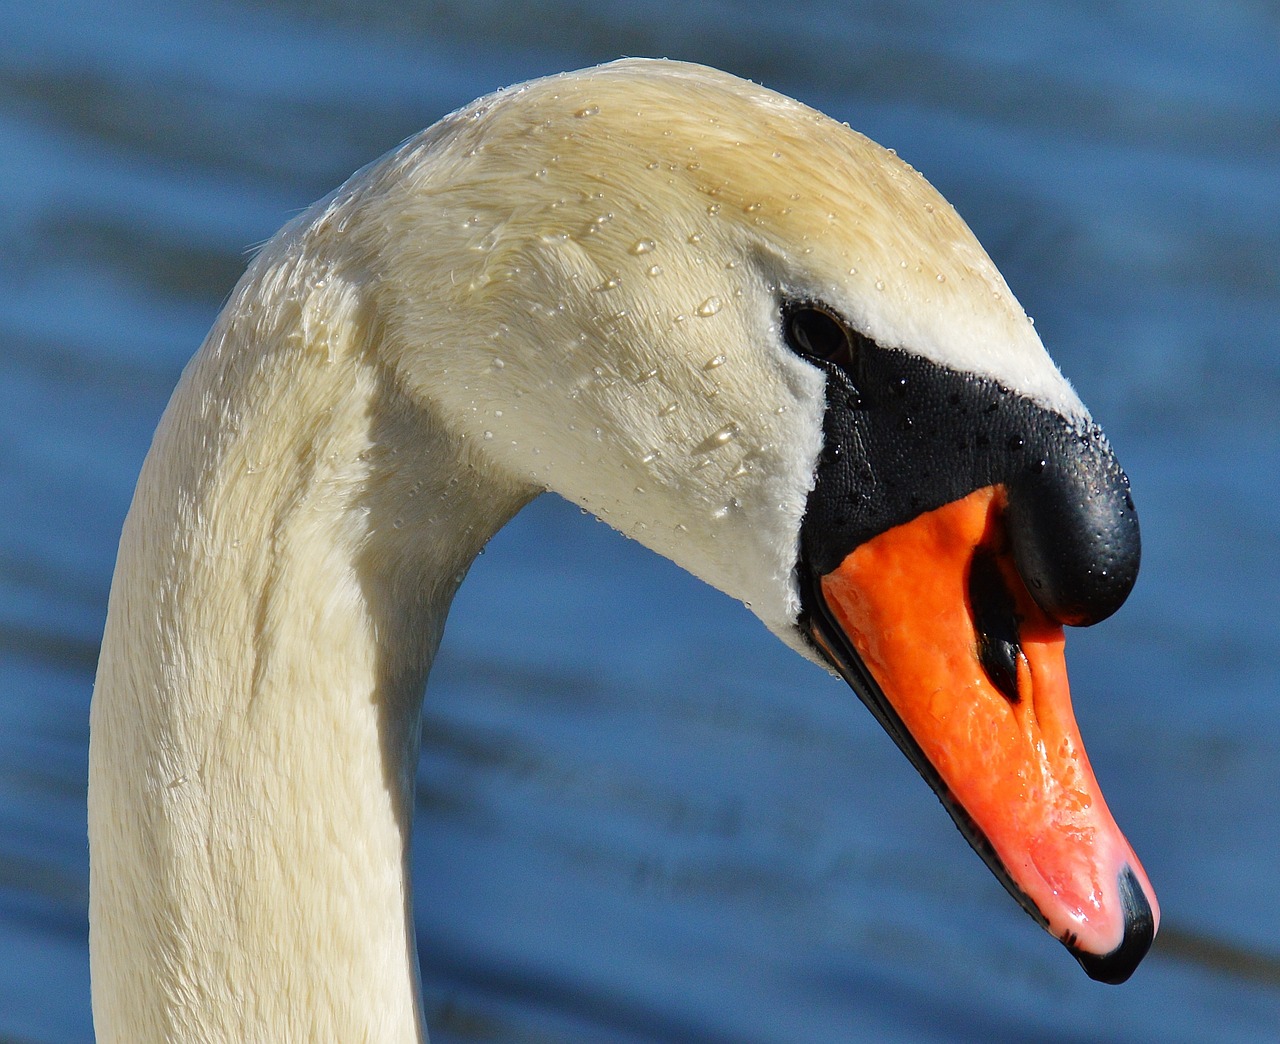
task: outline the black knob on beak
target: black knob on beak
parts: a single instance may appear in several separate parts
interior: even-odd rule
[[[1129,482],[1099,428],[1092,425],[1083,431],[1054,433],[1056,445],[1040,464],[1009,482],[1008,520],[1015,561],[1032,597],[1047,614],[1065,625],[1090,625],[1116,612],[1131,591],[1138,572],[1141,548],[1139,524],[1129,491]]]

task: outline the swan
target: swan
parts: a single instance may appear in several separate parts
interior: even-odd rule
[[[92,705],[89,796],[91,973],[99,1041],[424,1040],[407,858],[422,695],[452,597],[485,542],[539,492],[554,490],[747,605],[781,641],[845,678],[932,786],[970,842],[1017,901],[1099,980],[1123,982],[1148,950],[1160,917],[1149,880],[1101,798],[1072,716],[1063,659],[1063,624],[1091,624],[1116,610],[1135,581],[1140,539],[1125,472],[992,263],[953,209],[905,162],[841,124],[763,87],[702,67],[630,59],[497,92],[454,113],[366,168],[290,223],[257,254],[177,386],[146,459],[121,539]]]

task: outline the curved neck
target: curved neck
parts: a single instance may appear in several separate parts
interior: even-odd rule
[[[96,1026],[99,1040],[415,1040],[422,1033],[407,863],[421,693],[456,586],[485,540],[528,499],[528,491],[483,479],[428,412],[407,400],[377,354],[376,332],[358,276],[309,259],[294,235],[256,261],[178,388],[151,449],[123,534],[92,708],[90,762],[91,958]]]

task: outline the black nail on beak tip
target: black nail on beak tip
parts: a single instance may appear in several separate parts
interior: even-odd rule
[[[1148,899],[1131,868],[1126,866],[1120,875],[1118,884],[1125,920],[1125,930],[1121,945],[1106,955],[1091,954],[1073,950],[1073,954],[1090,978],[1105,983],[1118,985],[1128,980],[1151,947],[1155,934],[1154,916]]]

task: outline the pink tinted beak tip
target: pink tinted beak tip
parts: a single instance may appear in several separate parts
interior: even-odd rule
[[[1124,933],[1120,945],[1107,954],[1099,955],[1082,951],[1067,943],[1068,947],[1091,979],[1110,984],[1121,984],[1129,978],[1150,948],[1155,937],[1156,923],[1151,902],[1133,869],[1127,863],[1119,875],[1118,890],[1124,917]]]

